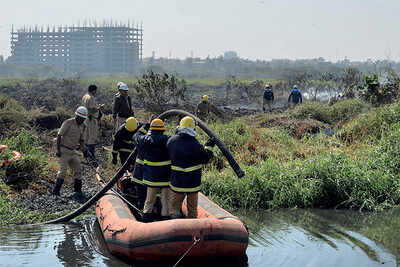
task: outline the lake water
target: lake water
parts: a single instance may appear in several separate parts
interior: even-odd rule
[[[242,211],[234,212],[248,225],[250,232],[250,240],[247,252],[248,264],[238,263],[237,266],[307,266],[311,267],[324,266],[397,266],[400,262],[400,210],[393,210],[381,213],[360,213],[353,211],[316,210],[284,210],[271,212],[267,211],[255,212]],[[93,215],[71,223],[52,225],[26,226],[10,226],[0,228],[0,266],[130,266],[130,265],[110,255],[104,243],[101,232]],[[219,266],[219,263],[210,263],[205,266]],[[194,266],[183,264],[179,266]],[[136,264],[131,266],[142,266]]]

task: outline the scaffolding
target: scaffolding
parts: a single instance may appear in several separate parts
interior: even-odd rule
[[[143,25],[136,25],[130,23],[104,22],[98,25],[96,21],[92,22],[69,26],[54,27],[26,27],[16,30],[12,26],[11,37],[11,54],[10,61],[15,64],[21,66],[34,66],[38,64],[45,64],[50,65],[60,71],[68,73],[88,72],[101,73],[134,73],[138,68],[142,61],[143,53]]]

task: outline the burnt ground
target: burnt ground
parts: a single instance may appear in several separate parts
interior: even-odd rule
[[[71,199],[74,193],[74,182],[70,174],[65,180],[60,192],[61,194],[60,198],[52,194],[54,182],[45,180],[43,179],[35,181],[35,184],[31,184],[30,190],[25,190],[24,194],[19,194],[16,196],[17,202],[30,210],[48,213],[64,212],[63,211],[75,209],[81,206],[81,204]],[[87,197],[89,198],[96,194],[101,188],[95,179],[93,170],[84,158],[82,161],[82,182],[83,180],[82,190]],[[99,147],[96,150],[100,165],[105,165],[105,154]],[[56,178],[56,173],[54,173],[54,181]]]
[[[57,174],[57,168],[53,168],[49,177],[45,177],[32,179],[29,176],[14,183],[9,185],[11,195],[18,205],[25,207],[32,211],[42,212],[50,214],[73,210],[83,205],[71,199],[74,194],[74,184],[72,174],[68,170],[68,175],[65,179],[64,183],[61,189],[59,197],[52,194]],[[89,198],[96,194],[101,188],[95,178],[94,168],[89,164],[87,160],[81,157],[82,175],[82,191],[84,192],[85,196]],[[111,134],[107,132],[107,135],[103,133],[101,142],[96,148],[96,154],[100,167],[105,167],[109,163],[107,152],[102,149],[102,145],[108,145],[111,143],[110,138]],[[99,171],[103,174],[103,178],[107,180],[114,174],[112,173],[104,174],[102,170],[107,168],[103,168]],[[55,152],[50,147],[48,151],[50,157],[54,156]]]

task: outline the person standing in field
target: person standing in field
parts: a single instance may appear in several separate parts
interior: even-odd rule
[[[264,89],[263,98],[263,111],[265,112],[266,110],[265,105],[269,106],[268,107],[268,111],[270,112],[272,111],[272,107],[274,100],[274,94],[272,90],[272,86],[270,84],[266,84]]]
[[[209,98],[208,95],[203,95],[201,101],[197,106],[196,111],[196,116],[200,118],[202,120],[206,122],[211,110],[211,107],[209,101],[208,102]]]
[[[300,103],[302,103],[302,95],[300,91],[298,89],[297,85],[294,85],[292,90],[290,94],[288,100],[288,104],[289,102],[290,107],[294,107]]]
[[[129,87],[124,83],[119,81],[118,86],[118,91],[119,91],[115,96],[113,105],[113,109],[114,131],[114,135],[121,125],[125,122],[127,118],[134,116],[134,115],[131,98],[128,94]]]
[[[181,208],[185,195],[187,198],[187,202],[188,218],[197,218],[198,193],[201,189],[201,185],[202,165],[208,163],[213,156],[212,148],[216,145],[214,139],[209,139],[206,143],[204,147],[196,140],[195,122],[193,118],[189,116],[185,116],[180,122],[178,128],[177,133],[170,138],[167,143],[168,153],[171,160],[171,174],[170,189],[172,190],[170,193],[170,217],[173,219],[182,217]]]
[[[101,117],[100,105],[97,104],[95,97],[97,93],[97,85],[90,85],[88,88],[88,92],[83,96],[82,100],[82,104],[86,107],[88,111],[88,115],[85,123],[87,127],[86,134],[87,134],[86,138],[86,144],[88,151],[90,157],[95,160],[96,159],[95,154],[95,147],[97,143],[99,132],[99,120]]]
[[[56,144],[56,156],[59,157],[59,161],[60,169],[57,174],[57,178],[55,186],[52,191],[55,196],[60,196],[60,190],[67,174],[67,170],[68,166],[72,169],[74,177],[74,190],[75,192],[74,199],[80,202],[84,202],[86,199],[82,191],[81,169],[80,158],[76,150],[81,150],[85,155],[87,149],[84,144],[84,135],[86,128],[84,121],[88,118],[88,112],[86,108],[80,105],[75,112],[75,118],[70,118],[63,122],[58,132]]]

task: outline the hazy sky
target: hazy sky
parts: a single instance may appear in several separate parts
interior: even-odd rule
[[[132,20],[143,22],[144,34],[144,56],[149,57],[154,50],[157,57],[168,57],[170,53],[174,57],[184,58],[191,55],[192,50],[195,57],[216,57],[228,50],[236,51],[241,58],[258,59],[287,58],[291,59],[324,57],[328,60],[335,61],[346,57],[351,60],[380,59],[388,59],[400,60],[400,15],[400,0],[196,0],[45,0],[0,0],[0,54],[10,56],[10,32],[12,23],[17,28],[26,25],[71,25],[85,19],[97,20],[110,19],[126,22]]]

